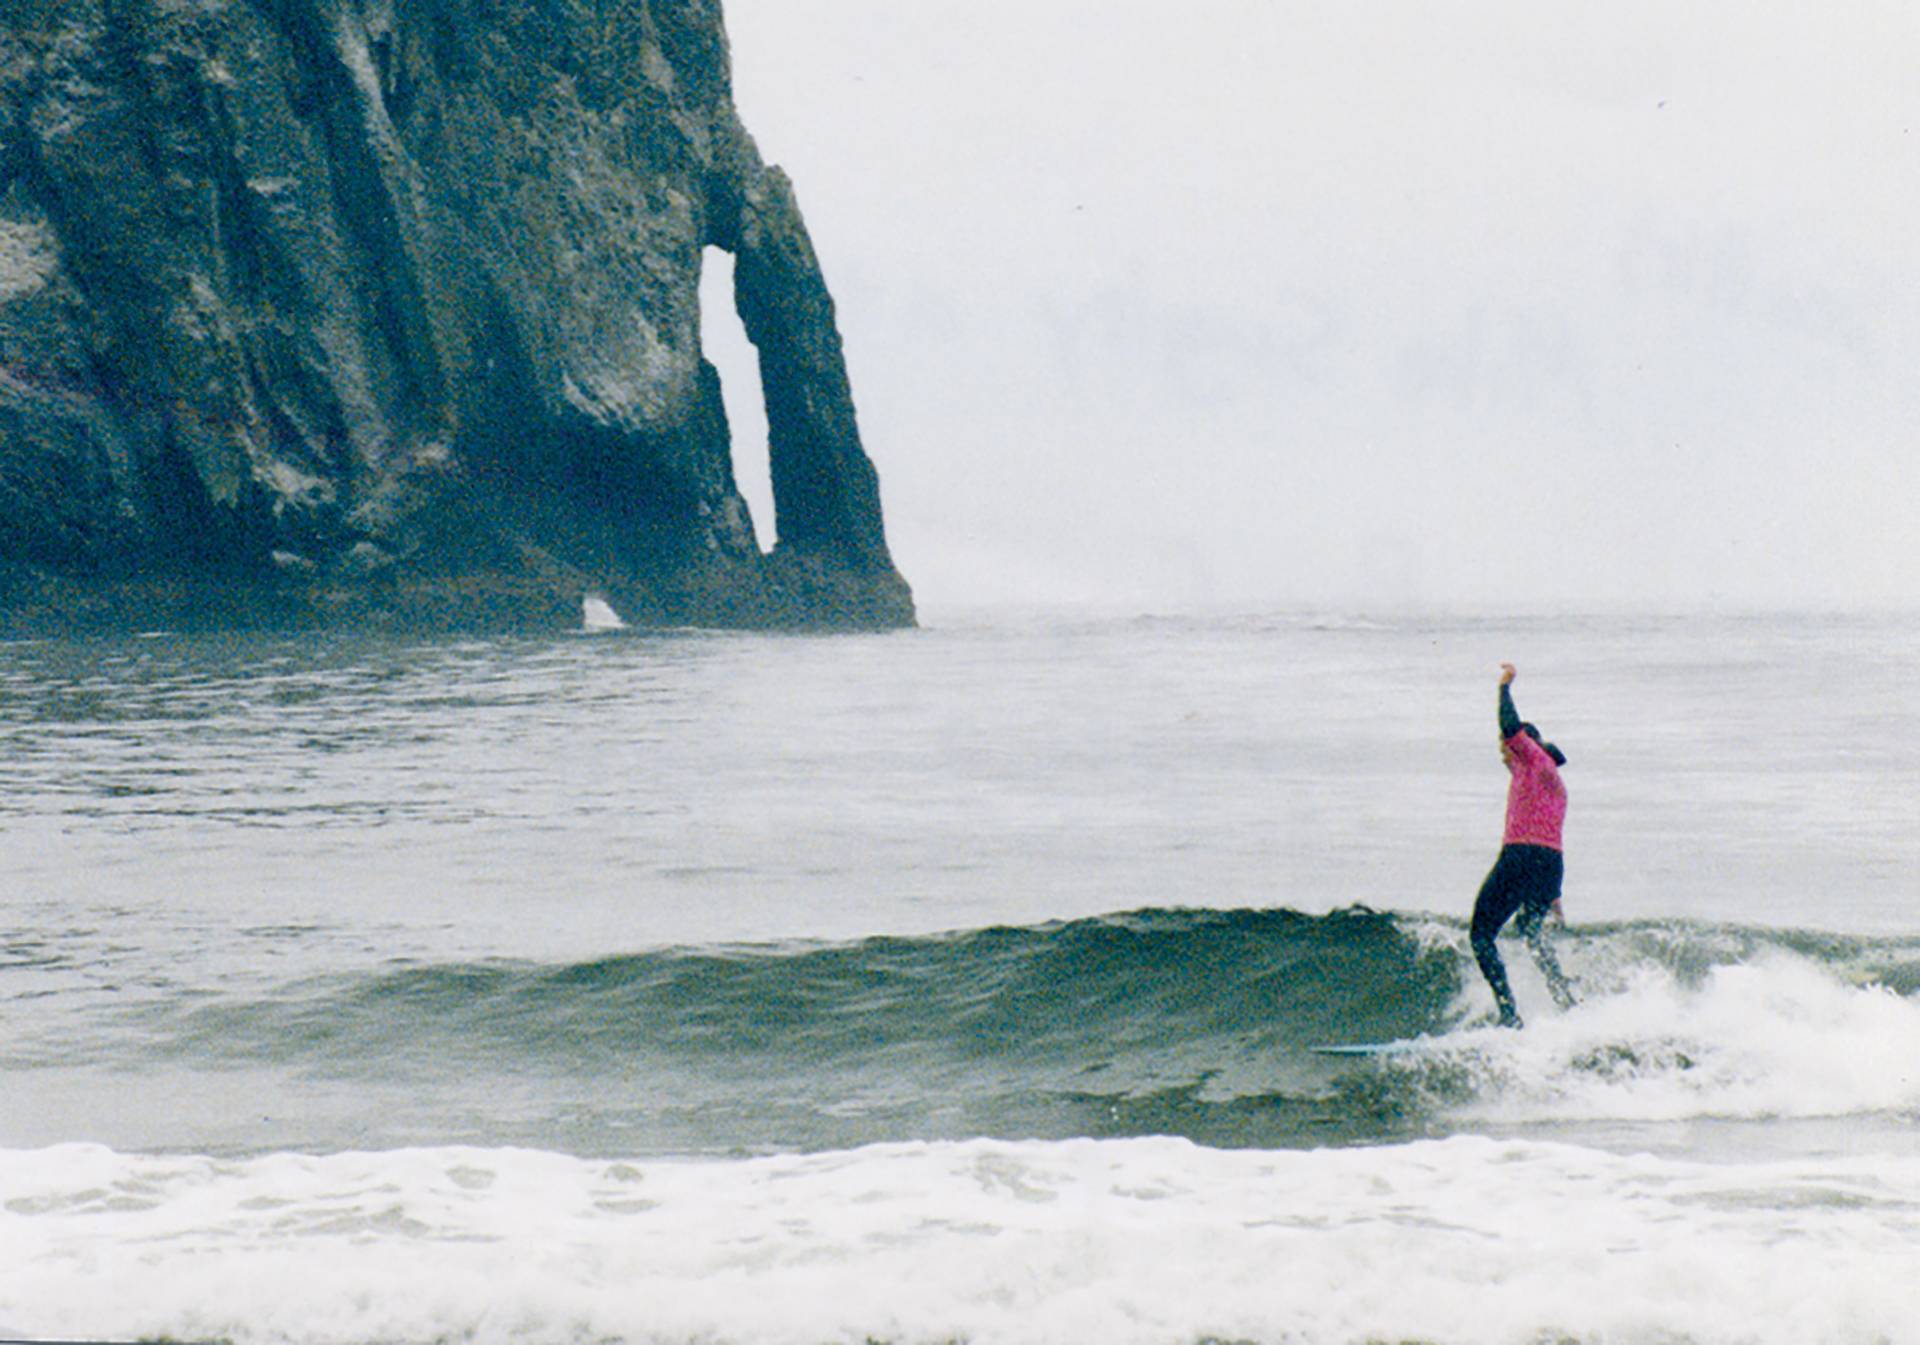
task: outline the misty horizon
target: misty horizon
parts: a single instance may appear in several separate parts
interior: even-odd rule
[[[778,5],[731,0],[735,94],[767,157],[793,172],[836,303],[865,442],[879,469],[892,551],[923,604],[937,609],[996,603],[1477,611],[1886,610],[1913,604],[1920,564],[1903,507],[1920,492],[1920,470],[1900,444],[1920,407],[1906,376],[1920,339],[1904,258],[1920,206],[1904,79],[1920,49],[1914,21],[1890,4],[1824,17],[1766,7],[1719,11],[1484,4],[1453,12],[1219,0],[1176,13],[1136,5]],[[757,378],[723,285],[704,284],[705,343],[726,388],[741,486],[771,542]]]

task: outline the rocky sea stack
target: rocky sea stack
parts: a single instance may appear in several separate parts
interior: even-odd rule
[[[831,300],[788,179],[763,161],[732,105],[727,41],[717,0],[8,0],[0,17],[0,631],[18,633],[145,625],[387,625],[402,629],[577,626],[585,594],[601,594],[631,623],[871,628],[912,624],[912,600],[885,543],[876,477],[860,441]],[[779,543],[763,556],[735,480],[717,373],[702,356],[698,297],[703,248],[734,255],[736,308],[761,362]]]

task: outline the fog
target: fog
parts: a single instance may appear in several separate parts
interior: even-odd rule
[[[1909,269],[1920,219],[1919,21],[1905,4],[1433,3],[1272,0],[726,0],[737,101],[765,156],[792,174],[838,308],[864,439],[880,471],[891,546],[925,606],[1010,602],[1570,609],[1910,605],[1920,591],[1915,371],[1920,319]],[[720,367],[757,523],[770,535],[761,416],[750,356],[716,273],[705,288],[710,353]]]

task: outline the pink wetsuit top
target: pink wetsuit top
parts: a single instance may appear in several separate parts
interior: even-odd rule
[[[1525,732],[1517,732],[1505,740],[1514,755],[1509,767],[1511,776],[1505,822],[1504,843],[1540,846],[1562,850],[1562,830],[1568,802],[1566,787],[1551,756]]]

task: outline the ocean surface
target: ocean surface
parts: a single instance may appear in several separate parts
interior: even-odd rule
[[[0,645],[0,1337],[315,1342],[739,1343],[1654,1345],[1920,1341],[1920,617],[1507,618],[957,613],[912,632],[834,638],[608,630],[540,641],[149,635]],[[1557,1013],[1518,940],[1504,941],[1528,1029],[1500,1032],[1466,946],[1465,915],[1498,846],[1505,786],[1493,725],[1498,661],[1518,663],[1517,702],[1570,756],[1565,963],[1581,1002]],[[1371,1059],[1325,1057],[1314,1045],[1418,1037],[1426,1049]]]

